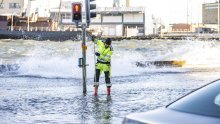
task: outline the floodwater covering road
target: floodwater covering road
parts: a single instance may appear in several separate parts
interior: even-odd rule
[[[113,123],[121,123],[124,117],[128,114],[136,112],[143,112],[167,105],[167,104],[199,87],[219,78],[220,72],[220,41],[196,41],[184,40],[178,41],[166,40],[153,40],[137,41],[133,40],[113,41],[114,53],[112,60],[112,96],[106,96],[106,88],[103,75],[102,76],[99,89],[99,94],[97,97],[93,96],[93,86],[94,64],[93,43],[87,42],[88,47],[87,54],[87,62],[89,65],[87,68],[87,94],[82,94],[82,70],[78,66],[78,58],[82,57],[81,46],[81,42],[66,41],[64,42],[42,41],[20,40],[4,39],[6,40],[0,40],[0,63],[1,67],[0,76],[0,122],[5,124],[18,123]],[[181,61],[187,61],[182,67],[162,66],[149,65],[144,67],[137,67],[136,62],[153,61],[172,61],[170,60]]]

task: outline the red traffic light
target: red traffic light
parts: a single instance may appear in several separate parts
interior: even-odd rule
[[[77,22],[82,22],[82,12],[81,14],[82,10],[82,4],[78,2],[74,3],[72,3],[72,22],[79,23]]]
[[[73,4],[73,12],[77,13],[81,13],[81,4]]]

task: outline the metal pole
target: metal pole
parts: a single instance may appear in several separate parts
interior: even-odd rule
[[[82,24],[82,50],[83,64],[82,62],[83,66],[82,64],[83,79],[83,93],[85,94],[87,92],[86,85],[87,80],[86,77],[86,40],[85,42],[86,38],[86,25],[84,24]]]
[[[218,20],[217,18],[218,22],[218,35],[219,33],[219,0],[218,1],[218,13],[217,11],[218,15]]]
[[[30,22],[29,18],[29,14],[28,16],[28,20],[27,24],[28,22],[27,31],[29,31],[30,27],[29,28],[30,25],[29,20]]]
[[[160,20],[160,38],[164,37],[162,35],[162,26],[161,17]]]
[[[13,31],[13,27],[14,15],[12,15],[11,22],[11,31]]]
[[[59,27],[60,29],[60,25],[61,21],[60,19],[61,17],[61,13],[60,12],[61,8],[62,0],[60,0],[59,7],[59,9],[57,21]]]
[[[188,31],[189,33],[188,28],[188,18],[189,14],[188,7],[189,1],[187,0],[187,39],[188,37]]]

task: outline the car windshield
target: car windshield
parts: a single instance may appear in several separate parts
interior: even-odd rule
[[[196,114],[209,116],[216,117],[220,118],[220,80],[218,80],[196,91],[169,105],[168,108],[171,109],[184,112]]]

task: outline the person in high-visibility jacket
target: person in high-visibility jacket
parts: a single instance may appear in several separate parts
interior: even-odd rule
[[[97,57],[97,62],[95,66],[95,70],[94,85],[94,91],[95,89],[94,95],[97,95],[98,93],[99,79],[102,72],[104,72],[105,76],[105,80],[107,88],[107,95],[110,95],[111,91],[111,83],[110,79],[111,73],[111,57],[113,53],[113,49],[111,43],[112,42],[110,38],[108,38],[104,41],[100,40],[98,40],[93,37],[92,40],[97,44],[98,48],[98,51],[94,53]]]

